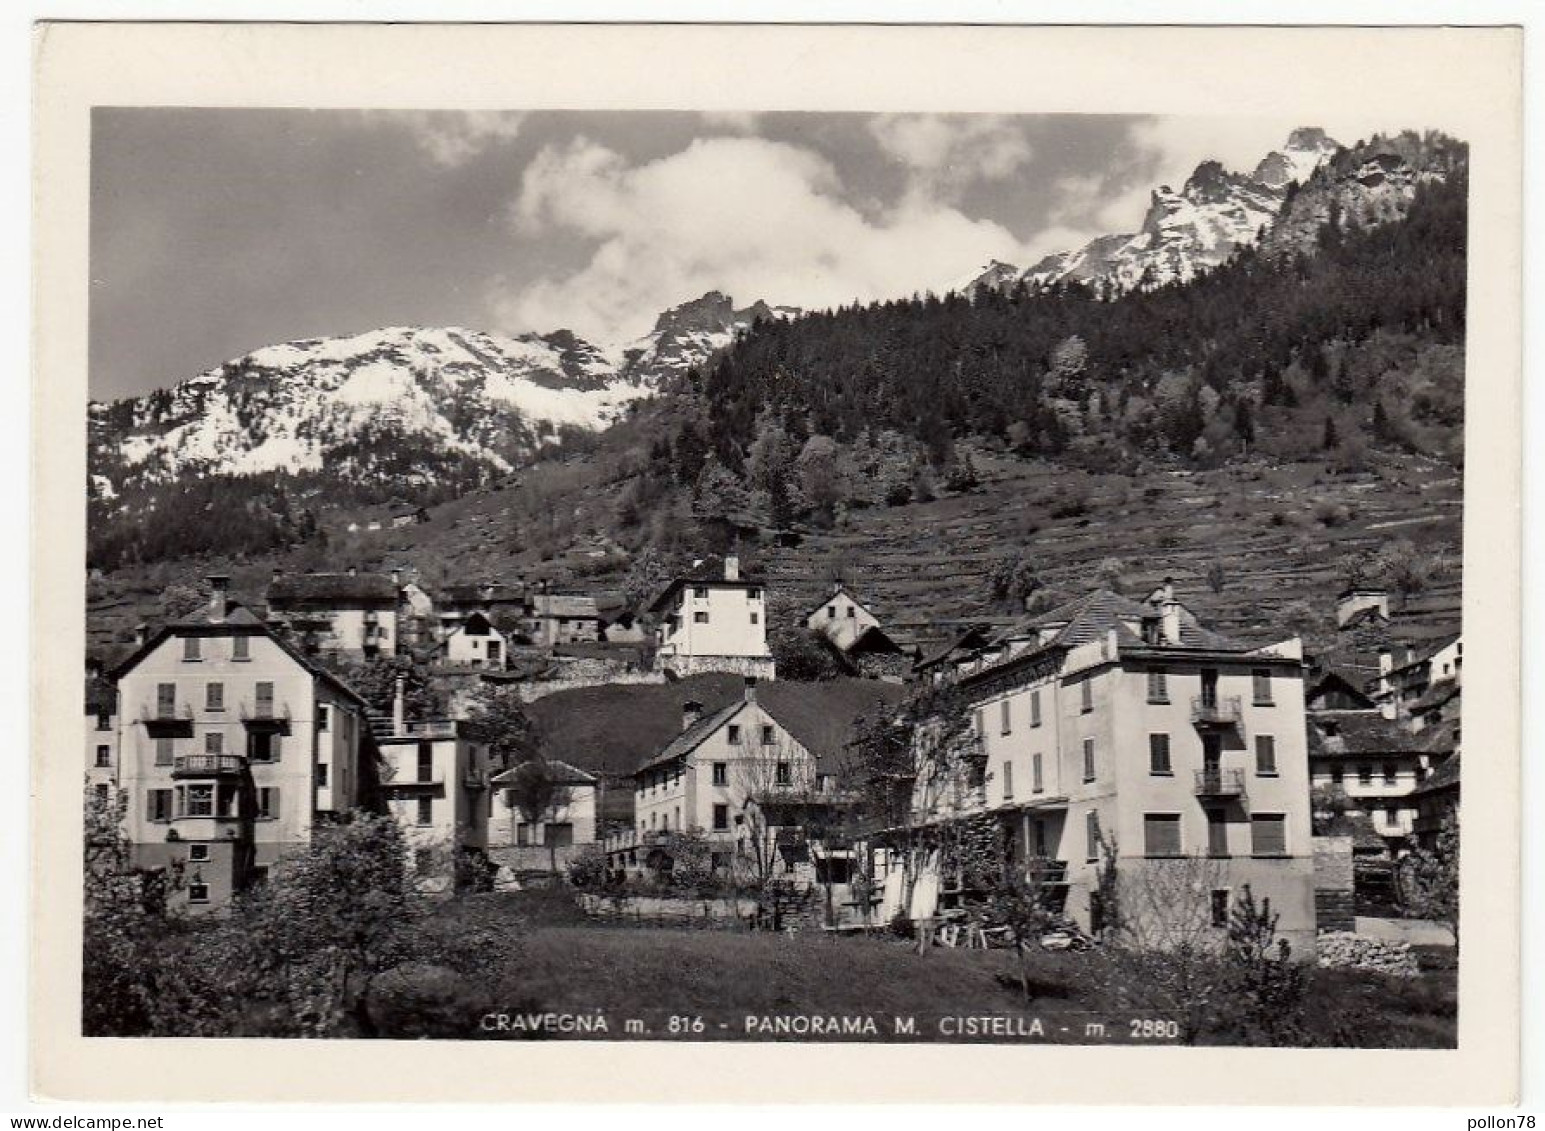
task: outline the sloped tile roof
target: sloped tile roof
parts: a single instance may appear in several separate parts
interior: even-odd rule
[[[287,575],[274,579],[268,587],[268,602],[347,600],[396,601],[399,589],[390,576],[376,573],[363,573],[351,574],[346,573],[315,573]]]
[[[573,785],[595,785],[598,779],[593,775],[560,759],[547,759],[546,763],[550,769],[553,779],[560,784]],[[495,786],[512,784],[519,769],[528,763],[523,763],[503,772],[490,778],[490,784]]]
[[[560,617],[590,619],[599,619],[599,611],[595,598],[588,596],[557,594],[541,594],[532,598],[534,613],[540,617]]]
[[[1426,780],[1412,791],[1411,796],[1428,795],[1459,788],[1461,772],[1460,755],[1457,753],[1436,767]]]
[[[1418,738],[1395,721],[1386,719],[1376,711],[1335,711],[1310,714],[1306,730],[1309,756],[1330,758],[1350,756],[1408,753],[1421,752],[1421,743]]]

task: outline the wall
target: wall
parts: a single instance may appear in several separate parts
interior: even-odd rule
[[[822,631],[841,649],[847,649],[867,628],[880,626],[878,620],[865,608],[844,591],[839,591],[808,617],[807,626],[812,629]]]
[[[1349,836],[1315,836],[1313,842],[1314,879],[1317,928],[1322,931],[1355,931],[1355,889],[1353,859],[1353,839]]]
[[[533,831],[532,845],[546,845],[546,824],[551,823],[568,823],[573,825],[573,845],[578,846],[594,843],[597,837],[597,788],[590,784],[573,784],[568,786],[569,796],[566,804],[558,806]],[[518,835],[517,826],[524,822],[524,816],[506,802],[506,789],[495,787],[488,833],[489,846],[517,847]]]
[[[679,620],[674,632],[662,638],[661,649],[662,656],[766,657],[768,653],[766,638],[766,605],[762,589],[709,584],[685,585],[680,591],[674,611]],[[706,613],[708,623],[697,623],[695,616]],[[700,590],[706,593],[700,597],[696,595]]]

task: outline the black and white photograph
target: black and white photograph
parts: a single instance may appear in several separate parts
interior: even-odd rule
[[[954,109],[566,107],[107,103],[89,110],[83,420],[84,560],[56,554],[50,567],[84,597],[81,648],[82,747],[46,756],[73,769],[80,905],[78,1037],[656,1044],[1103,1046],[1456,1050],[1474,912],[1460,857],[1477,817],[1461,794],[1469,509],[1475,384],[1513,379],[1469,362],[1475,238],[1470,116],[1350,100],[1337,113],[1288,89],[1271,110]],[[1517,750],[1487,748],[1478,757],[1516,775]]]

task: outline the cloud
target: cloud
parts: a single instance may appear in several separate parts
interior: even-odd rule
[[[526,117],[525,113],[502,111],[373,111],[366,112],[368,120],[405,127],[419,147],[437,164],[449,168],[458,167],[496,146],[512,141],[520,135]]]
[[[861,210],[845,197],[845,187],[832,164],[809,149],[759,138],[715,137],[696,140],[679,152],[639,165],[588,139],[546,148],[527,166],[512,211],[517,230],[532,237],[579,236],[592,245],[588,263],[565,277],[549,278],[520,287],[497,286],[489,298],[498,323],[520,329],[566,327],[601,342],[623,342],[648,331],[657,312],[715,288],[743,303],[758,300],[816,308],[902,295],[957,283],[974,264],[1025,252],[1011,233],[997,223],[969,218],[950,205],[914,192],[877,211]]]
[[[887,114],[874,117],[869,124],[869,131],[883,152],[906,167],[912,180],[911,191],[926,196],[955,200],[966,185],[979,180],[1000,180],[1020,170],[1030,159],[1033,151],[1019,124],[1013,119],[995,115],[949,115]]]

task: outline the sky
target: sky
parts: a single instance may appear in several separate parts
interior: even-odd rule
[[[947,288],[968,281],[993,257],[1022,266],[1102,234],[1138,229],[1154,185],[1179,185],[1204,158],[1247,172],[1297,125],[1320,125],[1345,145],[1383,130],[1431,123],[1070,115],[887,115],[854,113],[544,112],[99,108],[92,117],[90,388],[94,399],[110,400],[168,386],[268,344],[398,325],[461,326],[509,334],[567,329],[606,347],[647,334],[660,311],[716,289],[743,305],[758,300],[810,309]]]

